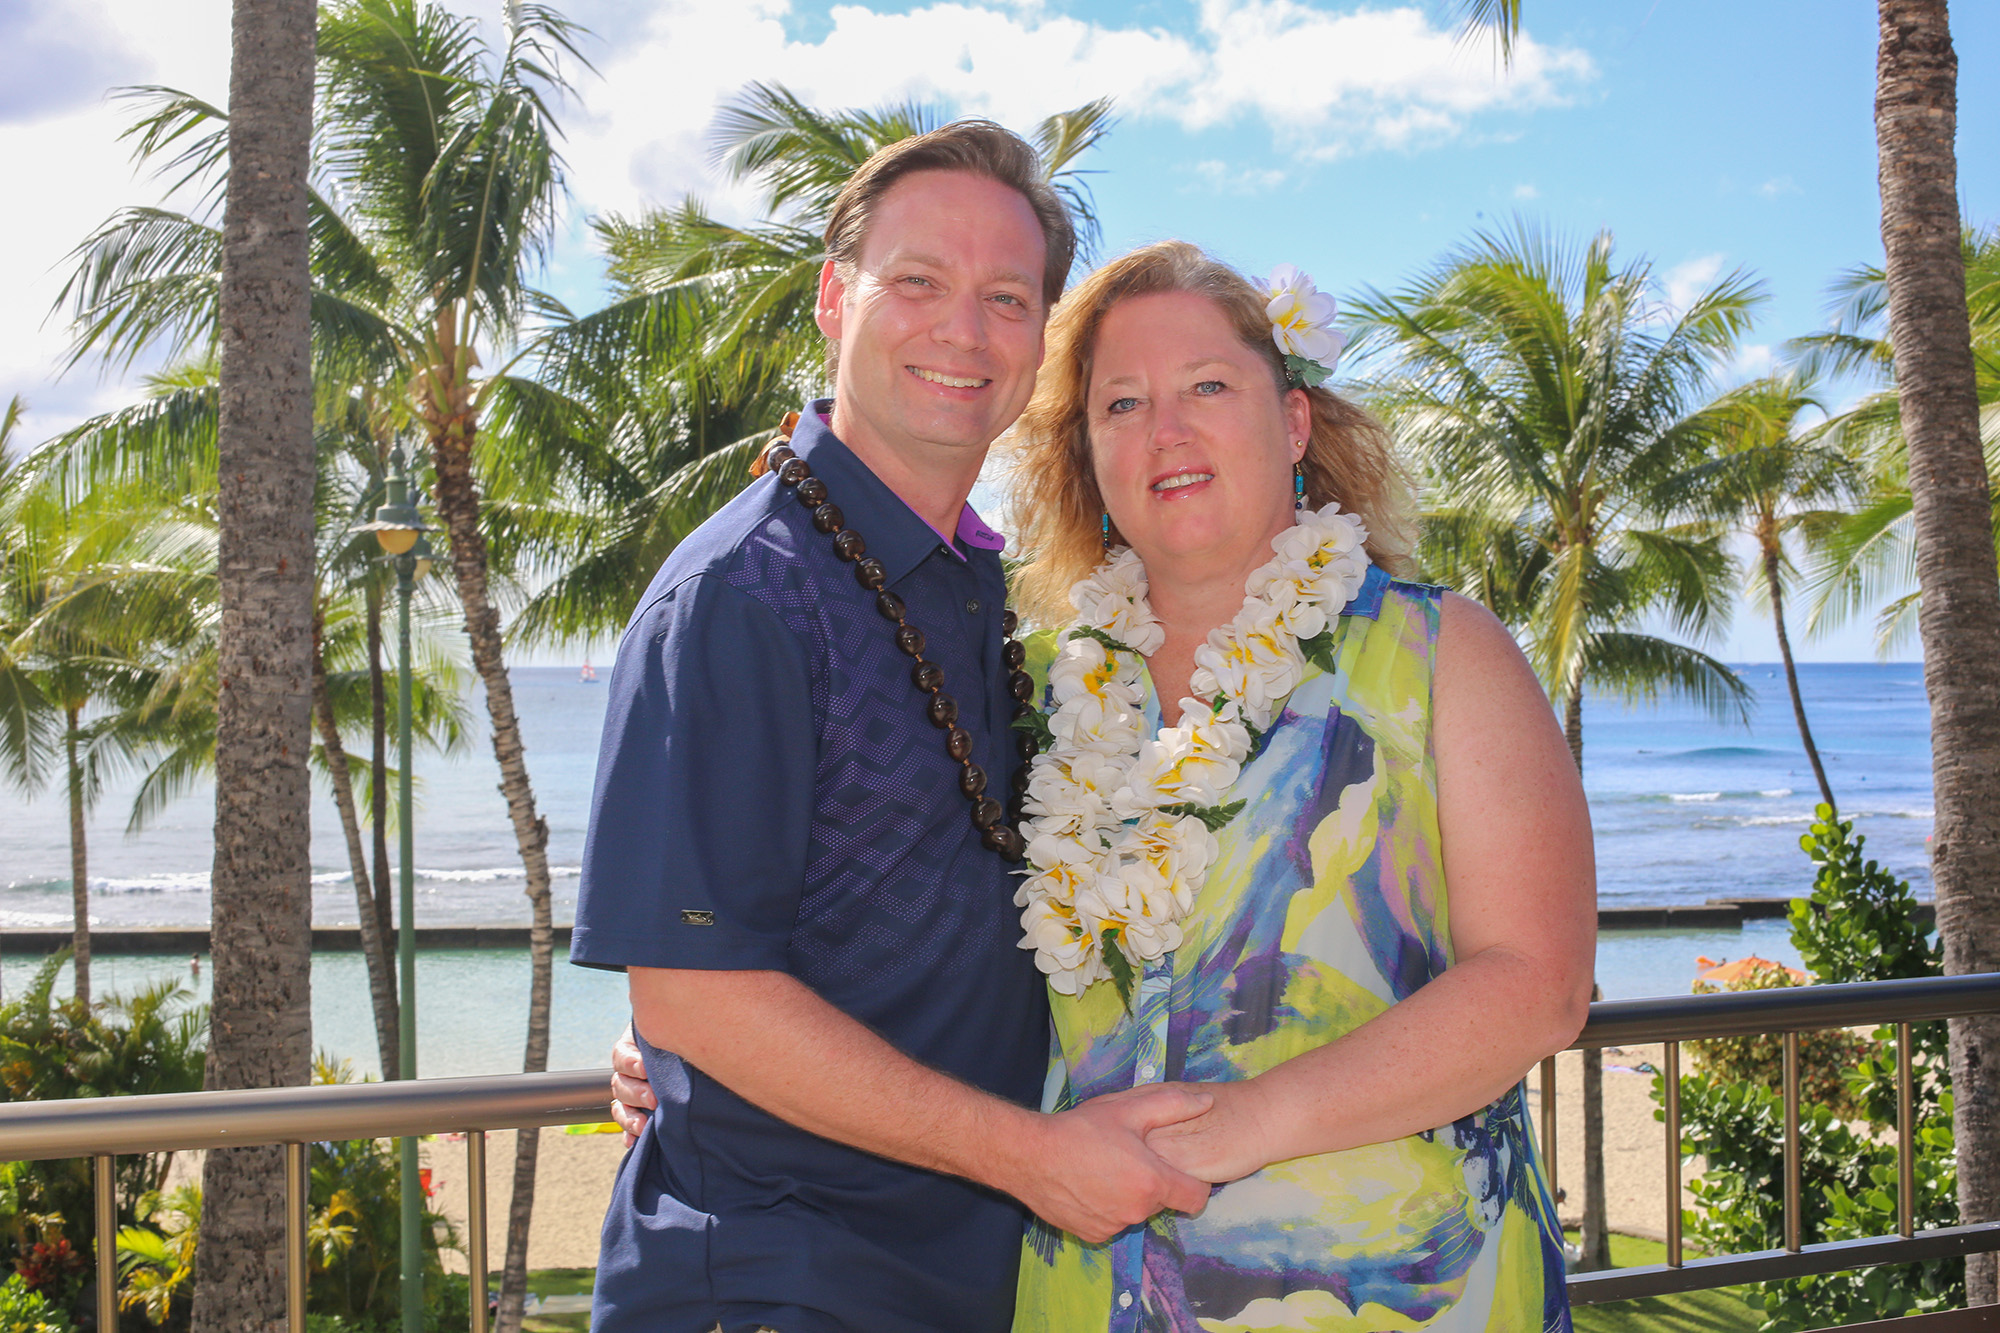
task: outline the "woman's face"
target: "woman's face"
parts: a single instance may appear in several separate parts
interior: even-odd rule
[[[1280,390],[1266,357],[1244,345],[1221,309],[1207,297],[1179,292],[1130,297],[1108,312],[1100,327],[1088,389],[1087,422],[1096,478],[1116,531],[1150,564],[1199,560],[1231,575],[1246,573],[1270,557],[1269,540],[1293,522],[1292,465],[1303,455],[1311,408],[1303,390]]]

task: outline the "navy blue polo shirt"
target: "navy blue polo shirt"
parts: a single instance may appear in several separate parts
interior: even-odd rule
[[[919,1061],[1023,1106],[1038,1104],[1048,1052],[1046,990],[1020,937],[1011,868],[980,843],[958,775],[886,621],[789,489],[764,476],[680,544],[653,580],[623,636],[611,680],[570,958],[588,966],[785,971]],[[1025,1213],[1015,1202],[962,1180],[883,1159],[792,1127],[641,1038],[659,1109],[620,1169],[604,1228],[592,1319],[597,1333],[706,1333],[768,1326],[786,1333],[1007,1333]],[[1004,581],[998,552],[942,538],[856,458],[819,417],[823,402],[805,414],[792,442],[886,572],[944,677],[994,793],[1004,795],[1017,763],[1001,654]]]

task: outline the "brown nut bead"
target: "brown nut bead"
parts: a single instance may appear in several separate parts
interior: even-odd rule
[[[855,570],[855,578],[862,587],[871,591],[880,591],[886,585],[886,568],[879,560],[869,557],[858,561]]]
[[[844,527],[844,513],[839,507],[829,501],[818,506],[813,512],[813,525],[820,532],[830,534],[841,532]]]
[[[912,668],[912,680],[917,689],[933,694],[942,687],[944,676],[941,668],[934,662],[919,660]]]
[[[951,726],[958,719],[958,707],[951,697],[940,692],[932,695],[926,710],[931,723],[941,729]]]
[[[809,508],[814,508],[827,501],[828,493],[825,483],[816,477],[809,476],[799,483],[795,495],[801,504]]]
[[[960,790],[969,798],[979,797],[984,791],[987,784],[987,776],[982,768],[975,764],[968,763],[962,768],[959,778]]]
[[[925,645],[925,637],[920,629],[911,624],[903,623],[898,628],[894,638],[899,649],[911,657],[919,657]]]
[[[811,475],[810,468],[803,459],[794,456],[783,464],[778,473],[780,482],[788,486],[795,486]]]
[[[850,528],[842,531],[836,535],[832,543],[836,556],[844,561],[853,562],[862,558],[866,549],[865,543],[858,532]]]
[[[946,752],[955,760],[964,760],[971,754],[973,739],[970,733],[961,727],[954,725],[947,731]]]

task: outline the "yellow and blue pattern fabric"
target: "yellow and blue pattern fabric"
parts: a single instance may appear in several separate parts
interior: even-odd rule
[[[1054,1041],[1043,1109],[1061,1110],[1098,1095],[1163,1081],[1244,1080],[1348,1033],[1421,987],[1453,963],[1447,892],[1442,870],[1431,732],[1431,677],[1442,595],[1437,588],[1394,580],[1375,567],[1336,625],[1334,673],[1310,667],[1229,793],[1247,804],[1219,834],[1220,854],[1186,922],[1182,946],[1143,971],[1130,1010],[1108,981],[1072,997],[1053,993]],[[1570,1330],[1560,1232],[1541,1172],[1520,1084],[1492,1105],[1454,1123],[1399,1140],[1277,1163],[1217,1189],[1199,1217],[1164,1214],[1099,1246],[1034,1223],[1025,1242],[1015,1323],[1018,1333],[1248,1333],[1252,1330],[1348,1333]],[[1147,725],[1160,727],[1159,705],[1147,681]]]

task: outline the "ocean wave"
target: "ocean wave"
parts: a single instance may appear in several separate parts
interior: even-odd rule
[[[415,877],[419,880],[444,883],[486,883],[524,879],[524,870],[518,866],[511,867],[447,870],[416,868]],[[574,878],[580,875],[580,866],[549,866],[551,880]]]
[[[1761,797],[1774,799],[1788,797],[1794,794],[1794,789],[1787,787],[1775,789],[1762,790],[1757,793]]]
[[[127,877],[109,877],[90,880],[90,893],[111,895],[165,893],[208,892],[210,885],[209,872],[179,872]]]
[[[1741,817],[1733,821],[1740,826],[1752,827],[1797,825],[1801,826],[1813,824],[1816,817],[1808,813],[1798,815],[1784,815]]]
[[[21,929],[69,928],[74,922],[70,913],[47,913],[10,910],[0,910],[0,928]],[[92,925],[98,925],[98,920],[94,915],[91,919]]]
[[[1697,793],[1666,793],[1666,799],[1678,803],[1701,802],[1712,802],[1721,799],[1723,793],[1719,791]]]

